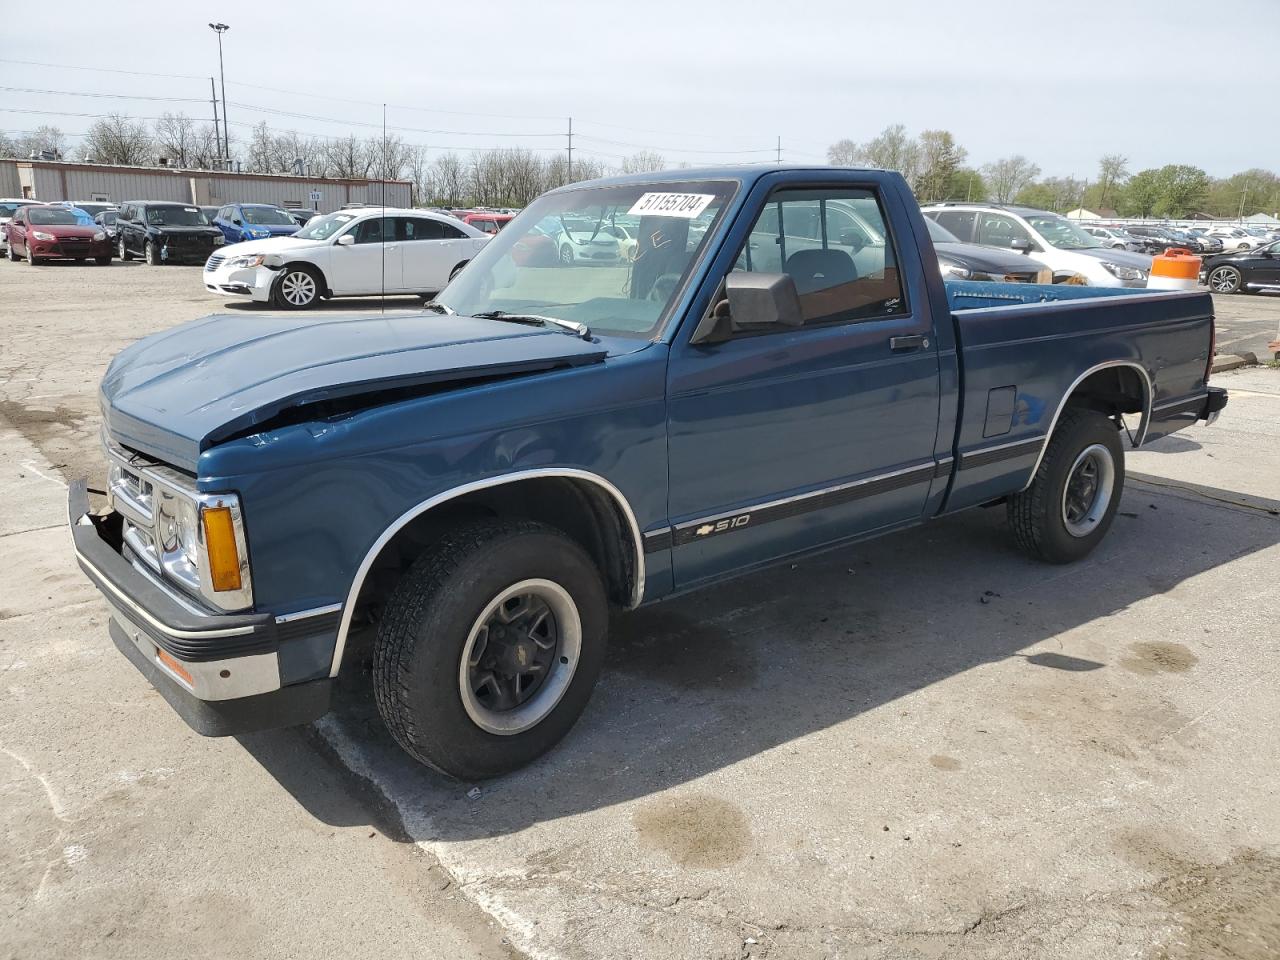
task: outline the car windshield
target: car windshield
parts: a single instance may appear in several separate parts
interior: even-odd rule
[[[349,223],[356,218],[359,214],[346,212],[340,212],[327,215],[312,221],[305,227],[294,234],[295,238],[314,240],[326,240],[341,230]]]
[[[33,208],[28,211],[27,218],[32,225],[75,225],[81,222],[74,211],[66,208]]]
[[[932,218],[926,217],[925,220],[928,232],[934,243],[962,243],[960,239],[937,223]]]
[[[1066,218],[1054,215],[1028,215],[1025,220],[1052,246],[1062,250],[1095,249],[1103,247],[1097,238],[1085,232]]]
[[[147,207],[146,215],[148,224],[163,226],[208,226],[209,222],[203,212],[197,207],[175,206],[171,207]]]
[[[115,208],[111,203],[81,203],[75,206],[93,216]]]
[[[18,208],[24,206],[28,206],[33,204],[19,202],[4,202],[0,204],[0,217],[11,218]]]
[[[714,232],[737,184],[727,181],[697,181],[586,187],[549,193],[538,199],[483,247],[468,267],[437,299],[438,304],[458,314],[550,317],[586,325],[594,333],[649,337],[656,333]],[[620,244],[610,228],[622,217],[638,217],[635,243]]]
[[[113,225],[116,221],[118,216],[117,212],[112,210],[113,211],[105,211],[98,215],[104,224],[109,225]]]
[[[256,225],[276,225],[297,226],[288,212],[278,208],[270,207],[251,207],[247,206],[242,209],[245,222]]]

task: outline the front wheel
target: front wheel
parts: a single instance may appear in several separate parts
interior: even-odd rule
[[[150,266],[160,266],[162,262],[159,250],[155,243],[147,241],[144,246],[144,258],[146,263]]]
[[[1213,292],[1223,294],[1230,294],[1238,292],[1241,288],[1242,276],[1239,270],[1234,267],[1224,265],[1213,269],[1208,275],[1207,282]]]
[[[575,259],[573,249],[567,244],[560,246],[558,255],[560,264],[564,266],[570,266],[574,264]]]
[[[120,260],[124,262],[128,262],[132,260],[132,255],[127,249],[124,237],[120,236],[118,240],[118,255]]]
[[[526,765],[556,744],[571,728],[586,705],[603,662],[608,615],[605,591],[599,572],[584,549],[560,530],[530,521],[487,519],[461,525],[446,535],[404,575],[387,604],[374,645],[374,686],[379,712],[396,741],[417,760],[464,781],[496,776]]]
[[[311,271],[302,267],[287,267],[277,281],[273,295],[276,306],[282,309],[305,309],[314,305],[320,299],[320,284],[316,275]]]
[[[1032,557],[1061,565],[1084,558],[1104,538],[1114,518],[1123,488],[1125,474],[1124,453],[1115,422],[1100,412],[1082,409],[1069,409],[1061,416],[1030,486],[1008,499],[1007,516],[1017,544]]]
[[[26,248],[26,258],[29,265],[36,266],[40,264],[41,260],[35,256],[29,241]]]

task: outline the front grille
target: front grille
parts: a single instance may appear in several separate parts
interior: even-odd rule
[[[199,573],[182,557],[181,545],[176,539],[177,500],[194,498],[195,491],[190,479],[177,471],[129,452],[109,443],[107,449],[110,466],[108,489],[111,505],[123,519],[123,540],[135,555],[158,573],[166,573],[193,593],[198,595],[200,586]]]
[[[219,253],[215,253],[207,259],[204,270],[207,272],[213,272],[221,265],[226,258],[225,254]]]

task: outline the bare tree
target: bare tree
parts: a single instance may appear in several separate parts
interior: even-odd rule
[[[851,139],[846,138],[838,141],[827,148],[827,157],[830,164],[836,166],[857,166],[861,164],[863,156],[861,147]]]
[[[1119,154],[1108,154],[1100,158],[1099,165],[1099,196],[1098,200],[1099,206],[1106,208],[1109,202],[1114,205],[1116,192],[1123,184],[1128,177],[1127,158]]]
[[[16,158],[21,156],[21,145],[19,139],[11,136],[4,131],[0,131],[0,157],[11,158]]]
[[[663,156],[657,152],[645,150],[635,153],[623,159],[621,166],[622,173],[627,174],[654,172],[666,168],[666,162]]]
[[[191,166],[197,169],[216,170],[223,168],[223,150],[220,140],[220,132],[210,123],[201,123],[195,130],[191,152]]]
[[[381,180],[395,180],[402,179],[409,159],[410,146],[397,134],[388,134],[384,136],[370,137],[365,145],[369,161],[370,177]]]
[[[414,145],[409,147],[406,165],[408,178],[412,184],[413,202],[417,205],[428,203],[434,199],[433,195],[432,166],[428,148],[422,145]]]
[[[193,166],[200,147],[200,132],[195,121],[184,113],[165,112],[154,126],[154,135],[155,145],[160,154],[183,168]]]
[[[150,132],[144,123],[130,119],[122,114],[113,114],[92,124],[84,137],[82,149],[86,157],[91,157],[95,162],[124,165],[145,165],[152,159],[154,146]]]
[[[998,203],[1008,203],[1025,187],[1034,181],[1041,169],[1022,155],[1013,155],[984,165],[981,170],[991,198]]]
[[[336,177],[347,178],[366,178],[372,168],[373,161],[368,153],[367,144],[352,135],[348,137],[332,141],[326,146],[325,153],[329,174]]]
[[[58,126],[43,125],[26,134],[17,141],[17,147],[18,155],[24,158],[45,153],[53,154],[56,158],[60,158],[64,155],[67,144],[67,137]]]
[[[432,186],[432,197],[447,207],[454,208],[463,204],[467,180],[467,169],[460,157],[456,153],[448,152],[437,157],[432,166],[431,178]]]
[[[889,170],[895,170],[901,173],[910,183],[914,183],[918,174],[921,155],[920,145],[906,133],[906,128],[901,124],[894,124],[886,128],[877,136],[862,147],[862,162],[869,166]]]

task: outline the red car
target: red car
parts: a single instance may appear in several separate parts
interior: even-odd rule
[[[110,264],[113,254],[113,246],[104,228],[99,225],[79,226],[75,214],[65,207],[44,205],[31,205],[18,208],[8,226],[8,255],[10,260],[17,261],[23,253],[32,266],[49,259],[69,259],[81,261],[91,257],[99,264]]]
[[[489,235],[495,235],[513,219],[513,215],[496,213],[478,212],[466,214],[462,221],[480,230]]]

